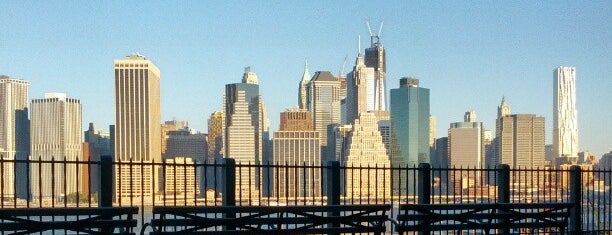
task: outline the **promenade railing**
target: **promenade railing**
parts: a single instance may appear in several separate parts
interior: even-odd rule
[[[247,163],[237,162],[232,159],[222,159],[216,162],[174,159],[157,162],[116,161],[109,156],[104,156],[98,160],[84,161],[61,158],[0,159],[0,208],[136,206],[140,208],[139,221],[141,225],[150,220],[152,205],[190,206],[195,205],[219,206],[226,205],[265,205],[269,206],[302,205],[392,204],[391,218],[396,215],[398,206],[402,204],[450,204],[511,202],[524,203],[569,202],[577,204],[570,221],[570,231],[602,232],[607,233],[612,232],[612,170],[575,166],[558,169],[546,168],[512,168],[502,165],[487,168],[441,167],[427,164],[396,166],[381,164],[343,164],[339,162],[316,164],[301,162]]]

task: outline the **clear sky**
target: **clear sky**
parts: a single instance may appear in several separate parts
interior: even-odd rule
[[[206,120],[210,113],[221,109],[224,84],[239,82],[245,66],[250,66],[259,76],[261,91],[268,108],[272,130],[278,129],[279,113],[286,108],[296,106],[298,83],[303,71],[304,60],[308,59],[311,71],[326,70],[338,73],[347,54],[346,74],[352,67],[357,51],[357,36],[362,35],[362,49],[370,45],[364,18],[369,17],[375,27],[384,18],[381,40],[387,51],[388,88],[396,88],[402,75],[420,78],[421,86],[431,89],[431,113],[437,118],[436,137],[445,137],[450,122],[462,121],[465,110],[475,110],[479,120],[493,130],[497,107],[504,94],[513,113],[532,113],[546,117],[547,144],[551,142],[553,69],[559,66],[575,66],[577,70],[577,99],[580,149],[593,151],[598,157],[612,148],[612,1],[424,1],[420,2],[400,1],[144,1],[88,1],[0,1],[0,73],[32,82],[30,98],[42,98],[45,92],[63,92],[82,101],[83,107],[83,127],[93,121],[99,129],[107,130],[114,118],[113,60],[138,51],[154,62],[161,70],[162,120],[187,120],[193,128],[206,133]]]

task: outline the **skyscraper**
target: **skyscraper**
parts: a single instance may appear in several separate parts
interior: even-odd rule
[[[448,133],[449,161],[451,167],[466,168],[482,168],[483,166],[485,153],[484,148],[484,131],[482,122],[476,122],[475,111],[468,111],[464,117],[464,122],[451,123]],[[463,171],[461,172],[452,172],[450,178],[453,179],[454,188],[457,190],[466,188],[478,185],[481,178],[480,172],[471,172]]]
[[[498,111],[499,116],[496,122],[496,137],[494,141],[495,147],[495,158],[493,164],[506,164],[513,168],[524,167],[531,168],[544,166],[545,158],[545,136],[544,132],[545,126],[544,118],[531,114],[510,114],[510,109],[504,97]]]
[[[234,157],[228,154],[229,148],[227,144],[232,137],[229,133],[228,127],[232,125],[232,117],[236,109],[234,107],[235,103],[239,102],[238,97],[238,93],[242,91],[244,96],[243,102],[247,102],[247,112],[250,116],[249,120],[250,124],[255,129],[251,140],[255,145],[255,149],[251,154],[250,163],[258,163],[262,160],[263,150],[263,137],[264,122],[261,97],[259,93],[259,88],[257,75],[251,71],[250,67],[246,67],[241,83],[227,84],[225,88],[224,113],[225,111],[225,157],[229,157],[233,158]]]
[[[220,161],[224,154],[223,145],[224,141],[223,141],[225,121],[225,114],[220,111],[214,111],[210,116],[208,120],[208,131],[207,146],[208,144],[207,153],[207,162],[212,163],[216,161]]]
[[[363,197],[370,198],[379,198],[381,199],[390,197],[390,172],[388,169],[390,166],[390,161],[388,156],[381,136],[378,130],[378,120],[374,113],[364,112],[355,121],[353,125],[353,129],[348,140],[348,145],[346,161],[341,163],[346,166],[353,167],[360,167],[357,169],[352,169],[346,176],[346,189],[345,196],[349,198],[359,198]],[[386,168],[373,170],[367,169],[360,169],[361,167],[380,168]]]
[[[242,83],[227,84],[225,88],[224,100],[225,122],[225,142],[224,147],[226,153],[224,157],[236,159],[236,163],[242,162],[244,163],[249,162],[253,164],[258,164],[265,160],[263,154],[268,139],[263,135],[267,133],[267,121],[265,109],[265,105],[259,91],[259,81],[257,75],[251,71],[250,67],[246,67],[242,79]],[[249,128],[234,127],[231,132],[229,127],[234,126],[233,117],[237,111],[242,111],[241,108],[233,107],[239,102],[246,102],[246,110],[249,117],[250,124],[254,129],[249,141],[254,144],[254,150],[250,152],[249,157],[247,157],[245,152],[240,152],[243,150],[238,150],[239,146],[237,140],[232,140],[232,138],[238,138],[241,142],[246,136],[245,132],[250,132]],[[251,193],[259,193],[261,182],[261,172],[257,168],[253,176],[250,180],[253,187]],[[242,93],[243,98],[239,101],[239,93]],[[242,113],[238,119],[242,120]],[[244,125],[241,120],[239,126]],[[250,176],[244,174],[245,179]],[[244,190],[250,190],[245,186]],[[248,143],[246,148],[252,144]],[[239,159],[235,158],[236,153]],[[230,142],[234,144],[231,147]],[[245,133],[242,133],[243,129]]]
[[[228,110],[230,119],[226,122],[226,130],[225,157],[234,159],[237,164],[254,164],[258,163],[255,158],[257,144],[254,139],[255,138],[256,128],[252,122],[252,116],[249,112],[249,103],[246,101],[245,90],[238,90],[235,94],[233,102],[231,102],[231,110]],[[256,183],[256,176],[255,171],[241,171],[236,177],[236,197],[242,199],[254,197],[259,197],[259,193]]]
[[[386,110],[386,55],[385,50],[380,41],[379,37],[382,29],[383,24],[381,21],[380,27],[378,32],[373,32],[370,27],[368,21],[368,28],[370,32],[371,44],[370,48],[366,48],[365,53],[365,65],[368,67],[374,68],[375,75],[374,102],[374,110]]]
[[[28,102],[28,91],[30,83],[24,80],[14,79],[4,75],[0,75],[0,157],[6,160],[27,160],[30,148],[29,143],[29,135]],[[26,180],[28,175],[26,163],[5,163],[1,166],[3,170],[2,196],[6,198],[14,198],[15,194],[20,198],[27,198],[28,185]],[[17,187],[17,192],[14,191]]]
[[[498,110],[498,118],[496,122],[496,136],[494,140],[495,156],[491,165],[506,164],[511,168],[524,168],[535,169],[545,166],[545,123],[544,117],[538,117],[533,114],[510,114],[509,108],[504,98]],[[537,185],[531,185],[531,182],[536,183],[541,183],[543,175],[537,174],[529,174],[529,172],[523,172],[512,176],[521,179],[520,183],[527,187]]]
[[[327,139],[328,127],[333,124],[339,124],[341,120],[340,103],[340,84],[336,77],[334,77],[329,71],[317,71],[310,82],[307,91],[309,94],[307,104],[309,110],[313,113],[315,130],[321,133],[321,146],[327,146]]]
[[[275,168],[271,176],[274,180],[272,188],[273,196],[284,198],[292,198],[321,196],[321,169],[317,168],[321,166],[321,145],[320,132],[315,131],[312,121],[312,113],[305,110],[288,110],[281,113],[281,121],[279,131],[274,132],[273,145],[273,163],[281,164],[313,166],[316,168]]]
[[[31,149],[32,151],[31,160],[56,161],[62,160],[75,161],[82,159],[82,140],[81,105],[79,100],[67,97],[66,94],[58,93],[46,93],[45,98],[32,100],[31,141]],[[44,163],[40,164],[32,164],[31,169],[31,190],[34,201],[41,200],[43,201],[65,199],[62,197],[79,192],[81,178],[81,172],[77,171],[77,166],[74,164],[55,164]]]
[[[310,83],[311,75],[308,69],[308,62],[306,61],[305,63],[303,75],[300,81],[299,87],[298,98],[298,105],[300,109],[307,109],[307,96],[308,96],[307,92],[307,88],[309,81]]]
[[[160,72],[156,65],[141,55],[136,53],[114,61],[115,87],[115,131],[114,154],[116,162],[135,162],[142,163],[161,162],[161,127],[160,104]],[[115,168],[116,201],[139,202],[152,203],[154,192],[160,189],[158,167],[150,165],[131,168],[127,165],[120,165]]]
[[[402,78],[400,81],[400,87],[395,89],[391,89],[391,111],[390,115],[391,127],[391,145],[392,153],[391,157],[393,165],[417,165],[420,163],[429,163],[429,89],[419,87],[419,80],[411,78]]]
[[[556,158],[561,157],[566,157],[577,158],[578,151],[578,128],[576,104],[576,69],[573,67],[559,67],[553,71],[553,126],[553,153]]]
[[[355,119],[358,118],[359,114],[370,110],[374,110],[375,100],[375,72],[374,68],[366,67],[363,56],[359,50],[353,69],[354,70],[347,75],[346,88],[347,89],[346,106],[347,124],[352,124]]]
[[[429,95],[429,89],[419,87],[419,80],[412,78],[402,78],[400,81],[400,87],[395,89],[391,89],[391,98],[390,102],[391,106],[390,118],[391,126],[391,164],[394,166],[416,166],[420,163],[430,163],[429,140],[429,118],[430,114]],[[398,185],[393,185],[394,191],[403,194],[407,193],[414,194],[414,185]],[[406,181],[406,175],[399,175],[395,174],[391,176],[404,182],[413,182],[412,180]]]

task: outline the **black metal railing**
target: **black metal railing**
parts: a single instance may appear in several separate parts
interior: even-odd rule
[[[262,205],[268,206],[305,205],[392,204],[391,217],[395,216],[400,204],[455,204],[478,203],[534,203],[563,202],[576,203],[570,221],[570,231],[611,232],[612,228],[612,170],[606,169],[581,168],[577,166],[559,169],[541,168],[524,168],[510,169],[506,164],[486,169],[453,167],[443,168],[423,164],[416,166],[359,165],[330,162],[325,164],[291,163],[241,163],[228,159],[218,162],[195,162],[175,159],[156,162],[116,161],[107,156],[97,161],[81,161],[62,158],[18,160],[0,158],[0,208],[139,206],[140,210],[138,217],[140,226],[151,219],[151,207],[157,205],[188,206],[233,206]]]

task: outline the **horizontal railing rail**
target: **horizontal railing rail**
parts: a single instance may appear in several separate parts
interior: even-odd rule
[[[171,206],[248,206],[387,204],[392,206],[389,217],[395,216],[400,205],[411,204],[530,203],[575,203],[577,206],[570,221],[571,226],[590,232],[612,232],[612,169],[584,168],[579,167],[558,169],[544,168],[510,168],[506,166],[483,168],[453,166],[447,167],[420,165],[361,164],[286,162],[267,162],[209,161],[180,158],[146,162],[138,161],[118,161],[108,157],[83,161],[65,157],[17,159],[1,157],[0,165],[0,208],[9,208],[135,206],[140,208],[138,218],[140,226],[150,219],[152,206],[158,205]]]

